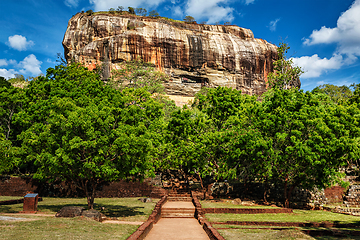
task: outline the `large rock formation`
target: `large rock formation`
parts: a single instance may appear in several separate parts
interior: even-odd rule
[[[170,76],[170,81],[164,85],[168,94],[177,95],[193,96],[204,85],[212,87],[221,86],[226,86],[238,89],[247,94],[260,94],[267,89],[267,74],[273,70],[273,60],[277,58],[276,46],[260,39],[255,39],[251,30],[233,26],[194,24],[188,24],[180,22],[175,22],[159,18],[142,17],[130,15],[97,14],[90,16],[83,13],[79,13],[70,19],[63,43],[66,58],[68,62],[80,62],[91,68],[100,63],[103,68],[103,74],[105,78],[110,76],[112,70],[117,68],[117,63],[141,57],[144,61],[154,63],[157,68]],[[300,82],[294,84],[300,85]]]

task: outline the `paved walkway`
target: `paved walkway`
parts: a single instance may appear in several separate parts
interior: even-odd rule
[[[206,233],[198,222],[194,217],[164,217],[159,220],[156,224],[154,224],[152,229],[149,233],[145,238],[145,240],[180,240],[210,240]],[[162,207],[163,210],[169,209],[173,209],[196,210],[192,202],[168,201]]]
[[[205,232],[202,227],[195,218],[162,218],[155,224],[154,224],[152,229],[149,233],[145,238],[145,240],[181,240],[209,240],[209,238]]]

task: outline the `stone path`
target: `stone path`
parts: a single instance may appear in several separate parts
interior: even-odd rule
[[[145,238],[145,240],[166,240],[170,239],[175,240],[185,240],[189,239],[196,240],[210,240],[206,233],[198,222],[194,217],[195,209],[190,196],[184,197],[185,196],[178,197],[174,196],[170,196],[167,201],[162,207],[162,216],[160,220],[155,224],[149,233]]]
[[[149,234],[145,238],[145,240],[176,240],[180,239],[185,240],[189,239],[198,240],[209,240],[209,238],[205,232],[202,227],[195,218],[161,218],[153,227]]]

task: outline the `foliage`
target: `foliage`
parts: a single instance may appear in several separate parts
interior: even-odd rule
[[[93,10],[89,9],[91,10],[87,10],[86,13],[88,16],[94,15],[93,14]]]
[[[0,174],[8,171],[12,170],[17,160],[17,159],[14,155],[20,145],[17,139],[17,135],[22,131],[21,126],[14,120],[17,113],[21,112],[24,101],[23,91],[21,88],[17,88],[10,86],[7,88],[0,88]]]
[[[353,93],[350,87],[344,85],[342,86],[337,86],[330,84],[325,84],[315,87],[312,91],[312,93],[317,94],[325,94],[329,96],[332,101],[338,104],[344,103],[349,99],[352,97]]]
[[[158,12],[155,10],[153,10],[149,12],[149,17],[154,17],[155,18],[160,16]]]
[[[190,23],[191,24],[196,23],[195,18],[191,16],[187,16],[182,20],[186,23]]]
[[[147,63],[140,58],[127,62],[123,62],[120,66],[120,70],[113,70],[113,75],[110,84],[114,87],[119,89],[123,89],[126,87],[139,88],[143,88],[152,94],[155,93],[164,93],[164,89],[163,82],[168,82],[168,76],[160,71],[156,71],[151,63]]]
[[[5,79],[5,78],[0,76],[0,89],[4,87],[7,88],[9,88],[11,85],[11,83]]]
[[[347,163],[356,145],[353,137],[359,133],[359,128],[353,124],[356,119],[355,115],[349,116],[349,109],[343,106],[338,106],[328,103],[327,98],[323,99],[320,95],[315,95],[308,92],[304,93],[293,89],[287,91],[274,89],[266,94],[261,105],[256,114],[254,125],[261,134],[265,145],[265,154],[262,154],[269,178],[274,182],[283,182],[284,186],[284,190],[285,206],[288,206],[292,190],[297,186],[307,189],[312,189],[315,185],[321,188],[331,185],[340,180],[339,168]]]
[[[136,13],[135,14],[135,9],[132,7],[128,7],[128,12],[131,14],[135,15]]]
[[[116,11],[120,13],[123,12],[124,8],[123,6],[118,6],[116,10]]]
[[[93,208],[95,193],[96,189],[107,181],[113,181],[133,176],[140,179],[146,174],[151,174],[150,154],[153,146],[151,142],[149,131],[162,115],[161,105],[150,98],[150,94],[142,89],[126,89],[120,92],[104,85],[97,74],[77,65],[71,65],[67,67],[59,66],[54,69],[48,69],[46,77],[42,77],[31,83],[27,92],[29,101],[26,109],[23,113],[24,124],[28,124],[28,129],[21,134],[24,150],[27,154],[26,161],[33,161],[38,168],[33,178],[43,179],[52,181],[57,179],[71,181],[84,191],[87,197],[89,210]]]
[[[290,88],[291,83],[297,81],[302,73],[301,67],[293,66],[293,62],[292,59],[288,59],[286,55],[287,52],[290,47],[285,43],[280,43],[278,48],[277,49],[278,55],[278,59],[273,63],[274,65],[274,72],[270,72],[268,75],[268,80],[271,88],[283,89],[287,89]]]
[[[146,16],[147,14],[147,10],[144,8],[136,8],[135,11],[137,15],[142,16]]]

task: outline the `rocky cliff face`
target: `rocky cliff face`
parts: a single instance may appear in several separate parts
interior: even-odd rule
[[[117,68],[117,63],[141,57],[144,61],[153,63],[160,70],[168,74],[171,80],[165,86],[168,94],[177,95],[192,96],[205,85],[211,87],[226,86],[238,89],[247,94],[260,94],[267,89],[267,74],[273,69],[272,62],[277,57],[276,46],[260,39],[255,39],[251,30],[233,26],[189,24],[145,17],[103,14],[89,16],[79,13],[70,19],[63,41],[67,62],[80,62],[91,68],[98,64],[103,66],[105,78],[111,76],[111,70]]]

